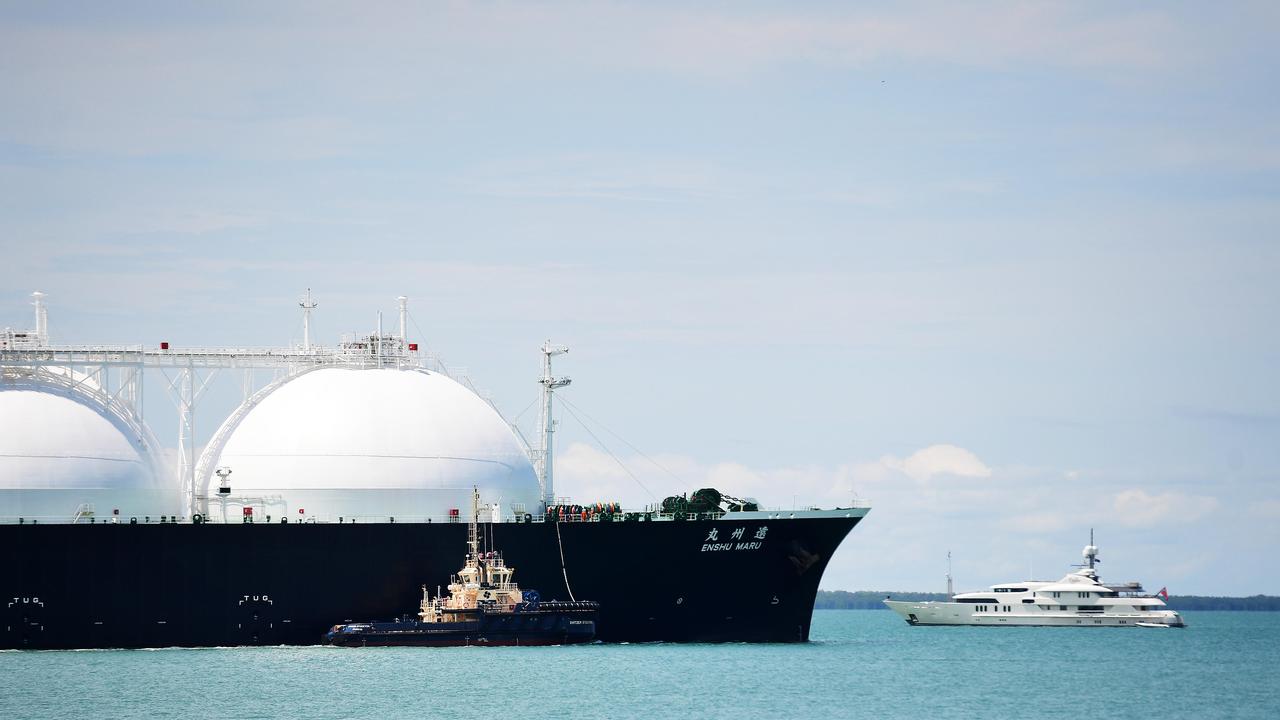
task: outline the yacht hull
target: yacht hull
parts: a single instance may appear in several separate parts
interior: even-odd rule
[[[1169,610],[1150,612],[1059,612],[1052,614],[1035,614],[1021,610],[1020,606],[1007,606],[1013,609],[1008,612],[975,610],[976,606],[970,603],[918,602],[885,600],[884,604],[912,625],[955,625],[1005,627],[1015,626],[1096,627],[1145,627],[1153,625],[1164,627],[1182,627],[1184,623],[1179,615]]]

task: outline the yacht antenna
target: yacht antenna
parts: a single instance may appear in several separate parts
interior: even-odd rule
[[[948,551],[947,558],[948,565],[946,578],[947,584],[947,595],[949,601],[954,599],[953,581],[952,572],[951,551]]]
[[[1091,527],[1090,534],[1090,540],[1089,545],[1085,547],[1082,554],[1085,561],[1080,567],[1086,567],[1090,570],[1094,569],[1096,563],[1101,562],[1098,556],[1098,549],[1094,543],[1094,531]]]
[[[539,382],[543,386],[542,399],[542,411],[539,431],[541,446],[536,458],[536,467],[543,496],[544,508],[553,505],[555,501],[553,482],[553,434],[558,423],[553,418],[553,402],[554,390],[568,386],[572,380],[567,377],[553,377],[551,370],[551,357],[569,352],[569,347],[554,345],[548,339],[541,348],[543,357],[542,372]]]

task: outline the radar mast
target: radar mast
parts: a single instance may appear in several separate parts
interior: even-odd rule
[[[555,500],[553,481],[553,434],[558,423],[553,419],[553,399],[555,390],[567,386],[572,382],[570,377],[556,377],[552,376],[551,357],[569,352],[569,347],[552,344],[548,339],[540,349],[543,356],[542,374],[538,381],[542,386],[542,411],[539,422],[540,448],[535,459],[539,482],[543,498],[544,508],[554,504]]]
[[[947,588],[947,595],[949,601],[954,599],[953,579],[952,572],[951,551],[948,551],[947,556],[948,567],[946,576]]]

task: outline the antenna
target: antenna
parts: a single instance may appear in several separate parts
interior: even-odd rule
[[[543,355],[542,374],[538,381],[543,387],[543,412],[541,416],[539,432],[541,439],[541,446],[537,459],[537,467],[541,489],[543,494],[544,507],[554,504],[553,471],[553,434],[558,423],[553,418],[553,402],[554,390],[570,385],[572,378],[565,377],[557,378],[552,375],[551,358],[569,352],[569,347],[554,345],[548,339],[540,349]]]
[[[952,571],[951,551],[948,551],[947,556],[947,573],[946,577],[947,585],[947,592],[948,600],[954,599],[954,595]]]
[[[377,320],[374,344],[375,357],[379,360],[379,367],[381,364],[381,359],[383,339],[383,319],[381,311],[377,311]]]
[[[1092,527],[1090,530],[1090,540],[1089,545],[1085,547],[1082,553],[1085,562],[1080,567],[1086,567],[1090,570],[1094,569],[1096,563],[1102,562],[1098,556],[1099,552],[1094,542],[1094,531]]]
[[[311,313],[318,305],[312,298],[310,288],[307,288],[305,296],[300,300],[299,305],[303,311],[303,350],[310,350],[310,327]]]
[[[408,297],[402,295],[397,298],[399,309],[399,338],[403,344],[407,339],[407,309]]]
[[[468,546],[472,559],[478,559],[478,546],[479,546],[477,521],[479,508],[479,495],[477,487],[473,486],[472,505],[472,512],[469,525],[468,534]]]

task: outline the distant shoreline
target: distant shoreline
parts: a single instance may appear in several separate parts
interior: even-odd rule
[[[887,597],[900,600],[915,601],[946,601],[945,593],[924,593],[916,592],[819,590],[815,603],[815,609],[879,610],[888,608],[881,602]],[[1243,597],[1228,597],[1185,595],[1170,595],[1167,604],[1173,609],[1181,611],[1262,611],[1273,612],[1280,611],[1280,596],[1258,595]]]

